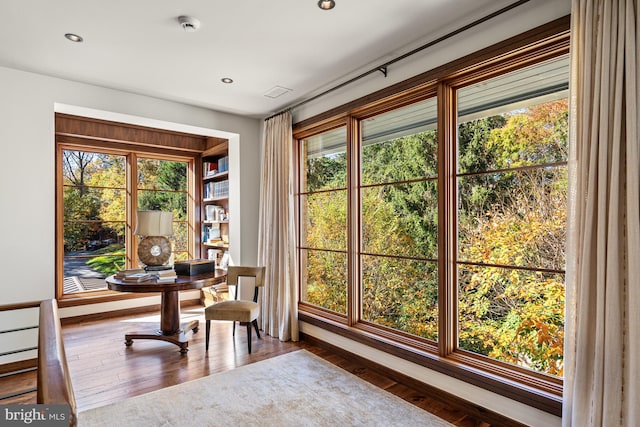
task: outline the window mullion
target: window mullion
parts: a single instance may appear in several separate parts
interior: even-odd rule
[[[127,213],[126,238],[128,247],[133,249],[131,251],[127,251],[127,264],[130,268],[137,267],[137,240],[135,237],[134,232],[136,223],[137,201],[137,177],[138,173],[137,168],[137,155],[134,153],[127,155],[126,180],[127,194],[126,199]]]
[[[438,237],[439,259],[438,320],[438,348],[440,356],[445,356],[453,352],[457,346],[457,291],[456,268],[456,244],[457,240],[456,221],[456,133],[456,114],[454,90],[448,85],[443,83],[438,86],[438,129],[439,137],[438,160],[438,205],[439,227],[441,231]]]
[[[347,282],[347,317],[349,326],[355,324],[361,320],[362,314],[362,302],[360,256],[360,196],[359,186],[360,178],[360,136],[359,121],[350,116],[347,121],[347,226]]]

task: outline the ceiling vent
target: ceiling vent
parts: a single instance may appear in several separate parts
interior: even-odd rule
[[[288,92],[289,92],[293,91],[290,89],[278,86],[274,86],[274,87],[265,93],[264,92],[264,96],[270,98],[274,99],[279,97]]]

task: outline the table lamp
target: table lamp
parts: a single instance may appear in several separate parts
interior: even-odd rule
[[[134,234],[143,237],[139,243],[137,252],[139,260],[145,265],[145,269],[150,271],[162,270],[172,268],[164,264],[169,260],[171,253],[171,244],[167,236],[173,236],[173,213],[171,212],[152,210],[139,210],[137,214],[136,228]]]

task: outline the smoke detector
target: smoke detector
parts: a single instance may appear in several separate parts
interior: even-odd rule
[[[182,28],[187,32],[194,32],[198,30],[200,26],[200,22],[198,19],[188,16],[179,16],[178,20]]]

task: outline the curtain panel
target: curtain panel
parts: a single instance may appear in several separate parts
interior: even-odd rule
[[[565,368],[563,418],[563,426],[640,426],[640,185],[639,130],[638,101],[640,97],[638,77],[640,66],[638,51],[638,0],[572,0],[570,112],[569,205],[567,254]]]
[[[292,119],[290,112],[286,112],[264,121],[263,157],[261,179],[258,249],[258,264],[265,266],[265,282],[261,305],[262,327],[266,333],[283,341],[292,340],[297,341],[299,337],[297,305],[298,295],[296,282],[297,272],[297,265],[295,245],[294,182]]]

